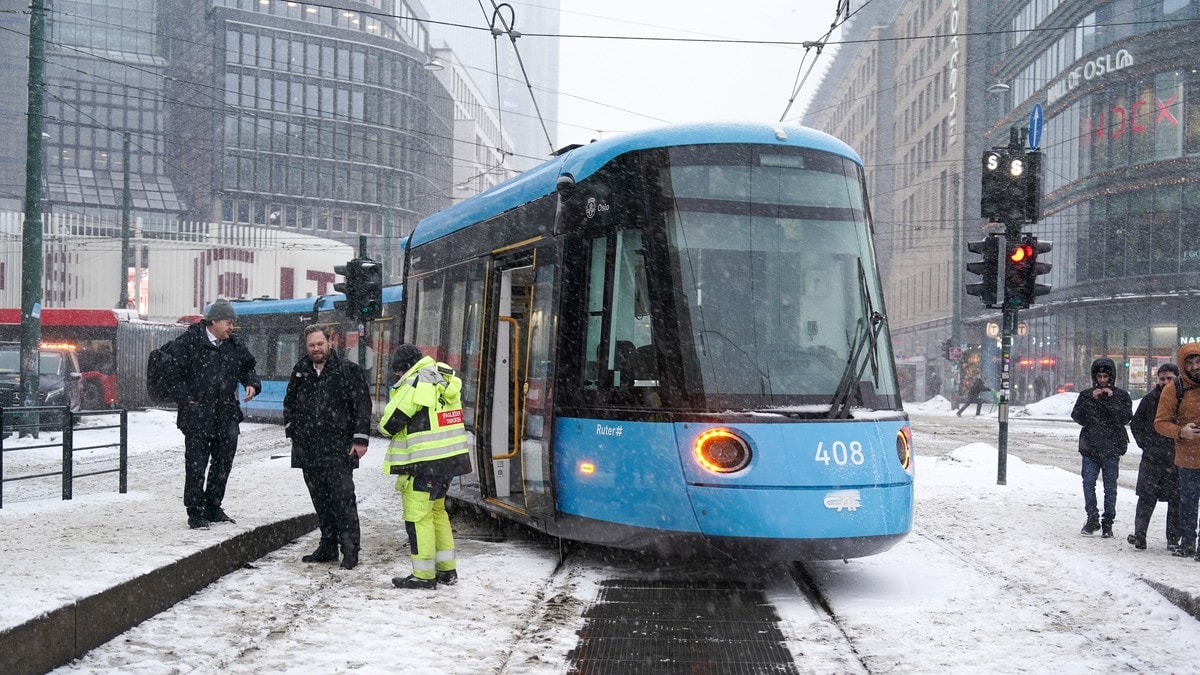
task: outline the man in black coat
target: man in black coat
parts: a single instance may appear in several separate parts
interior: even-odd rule
[[[976,405],[976,416],[980,415],[983,401],[982,397],[982,393],[990,390],[986,385],[981,377],[977,377],[971,385],[964,397],[962,405],[955,414],[961,417],[963,411],[973,403]]]
[[[1125,427],[1132,418],[1132,400],[1127,392],[1115,386],[1115,364],[1109,358],[1097,358],[1090,367],[1094,386],[1079,393],[1071,415],[1072,419],[1082,426],[1078,445],[1082,460],[1083,487],[1087,519],[1080,533],[1090,535],[1101,529],[1103,538],[1113,537],[1112,526],[1115,516],[1120,457],[1126,453],[1128,437]],[[1096,482],[1102,472],[1105,498],[1103,514],[1099,513],[1096,495]]]
[[[1175,441],[1157,433],[1153,427],[1159,400],[1165,385],[1173,382],[1179,375],[1179,368],[1170,362],[1157,368],[1158,384],[1141,399],[1130,426],[1134,437],[1142,452],[1136,488],[1138,499],[1135,515],[1134,532],[1127,537],[1128,542],[1138,549],[1145,549],[1148,526],[1158,501],[1166,501],[1168,505],[1166,527],[1167,548],[1173,550],[1179,546],[1181,531],[1178,521],[1178,471],[1175,465]]]
[[[364,373],[357,364],[341,358],[334,352],[328,329],[313,324],[305,329],[306,354],[293,368],[283,403],[285,435],[292,440],[292,467],[301,469],[318,518],[322,538],[315,552],[302,557],[302,562],[333,562],[338,560],[338,545],[342,546],[342,569],[353,569],[358,563],[360,536],[353,472],[368,448],[372,406]]]
[[[236,313],[229,300],[219,299],[210,306],[205,317],[163,348],[171,363],[170,393],[178,408],[177,425],[185,437],[185,471],[184,502],[190,528],[207,528],[211,522],[235,522],[223,510],[222,503],[237,447],[240,421],[244,418],[236,396],[239,382],[246,389],[245,401],[251,400],[262,388],[255,370],[256,360],[243,343],[233,335]]]

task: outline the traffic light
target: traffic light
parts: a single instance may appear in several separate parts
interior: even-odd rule
[[[358,320],[365,323],[375,320],[380,316],[382,308],[382,288],[383,284],[381,263],[361,258],[358,262],[357,285],[357,298]]]
[[[1047,241],[1039,241],[1036,236],[1027,235],[1026,239],[1033,250],[1032,272],[1027,288],[1030,305],[1034,304],[1036,297],[1047,294],[1051,291],[1051,285],[1038,283],[1038,277],[1049,274],[1052,268],[1052,263],[1041,261],[1041,254],[1051,252],[1054,243]]]
[[[1039,254],[1051,251],[1053,246],[1052,242],[1039,242],[1037,237],[1023,232],[1019,237],[1007,244],[1005,266],[1005,304],[1015,309],[1033,305],[1037,296],[1047,294],[1052,289],[1049,285],[1037,283],[1038,276],[1049,273],[1051,269],[1051,263],[1038,261]]]
[[[1005,148],[986,151],[983,156],[981,215],[990,221],[1012,224],[1035,223],[1040,219],[1042,191],[1041,152],[1018,153]]]
[[[353,260],[345,265],[334,266],[335,274],[343,276],[346,281],[333,284],[333,288],[337,292],[343,293],[346,299],[342,301],[335,301],[334,305],[337,310],[342,311],[345,316],[353,320],[357,318],[359,311],[355,301],[357,297],[354,273],[357,271],[353,264],[357,261]]]
[[[341,311],[350,320],[363,323],[371,321],[379,317],[382,306],[382,267],[380,263],[369,259],[356,258],[351,260],[345,265],[334,267],[335,274],[345,276],[345,282],[334,283],[334,290],[345,294],[346,300],[334,302],[335,308]]]
[[[1002,238],[996,234],[989,234],[984,240],[968,243],[967,247],[970,252],[981,254],[982,260],[967,263],[966,268],[967,272],[978,275],[982,278],[977,282],[966,284],[966,293],[980,297],[985,307],[994,307],[998,301],[998,294],[999,258]]]

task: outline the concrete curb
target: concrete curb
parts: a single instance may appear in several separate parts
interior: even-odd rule
[[[1195,596],[1188,593],[1152,580],[1142,578],[1142,581],[1158,592],[1169,601],[1194,618],[1200,621],[1200,597]]]
[[[44,614],[23,624],[0,632],[0,673],[12,675],[41,674],[66,664],[197,592],[214,581],[316,529],[316,514],[307,514],[256,527],[180,560],[109,589]]]

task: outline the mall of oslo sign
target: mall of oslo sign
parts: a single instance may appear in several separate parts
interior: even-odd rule
[[[1125,48],[1112,53],[1106,54],[1093,59],[1089,59],[1078,66],[1068,71],[1050,86],[1047,93],[1047,104],[1052,103],[1083,83],[1132,66],[1134,62],[1132,54]]]

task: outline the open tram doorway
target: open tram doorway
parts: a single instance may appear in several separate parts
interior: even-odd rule
[[[517,512],[540,519],[553,518],[552,480],[550,452],[552,371],[549,350],[553,328],[552,314],[553,266],[539,263],[534,254],[511,266],[497,268],[496,300],[490,327],[495,337],[491,368],[490,424],[486,431],[490,453],[490,490],[486,498]]]

